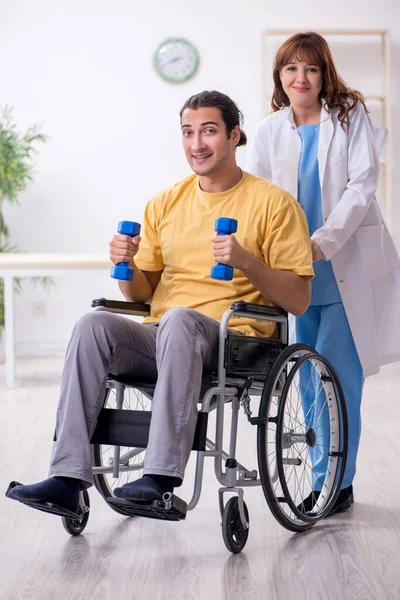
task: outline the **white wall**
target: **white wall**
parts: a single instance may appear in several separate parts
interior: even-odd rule
[[[307,0],[286,0],[285,4],[264,0],[227,0],[195,2],[191,0],[150,0],[146,3],[124,0],[2,0],[0,4],[0,105],[11,104],[21,128],[40,121],[51,140],[40,148],[35,181],[21,196],[21,207],[8,207],[6,214],[14,242],[27,252],[106,252],[117,223],[120,219],[140,220],[145,203],[154,193],[190,173],[181,149],[178,114],[181,106],[188,96],[204,89],[219,89],[237,101],[245,116],[245,130],[251,135],[262,114],[261,89],[261,33],[266,28],[291,28],[300,30],[332,28],[390,28],[392,38],[392,146],[395,166],[400,159],[400,108],[396,100],[399,94],[400,34],[400,3],[395,0],[337,0],[332,8]],[[61,278],[49,296],[28,286],[17,302],[17,350],[20,354],[63,350],[74,322],[89,306],[91,298],[97,296],[120,297],[115,282],[106,277]],[[182,85],[167,84],[158,77],[152,67],[152,55],[159,42],[170,36],[184,36],[191,40],[200,51],[201,65],[195,79]],[[32,316],[32,301],[46,301],[46,316]],[[400,237],[400,210],[396,204],[393,211],[393,230],[398,241]],[[393,190],[400,189],[400,171],[394,167]],[[241,166],[245,161],[245,150],[240,149],[238,156]]]

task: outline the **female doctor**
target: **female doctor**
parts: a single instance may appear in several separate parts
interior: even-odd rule
[[[346,468],[341,491],[330,515],[350,508],[354,500],[352,483],[355,473],[361,426],[360,410],[364,377],[378,372],[381,365],[400,359],[400,261],[375,197],[379,167],[373,131],[361,93],[348,87],[337,73],[327,42],[317,32],[294,34],[277,51],[273,69],[274,89],[272,100],[272,113],[260,122],[256,130],[246,170],[269,180],[290,192],[303,206],[308,221],[315,271],[311,304],[306,313],[296,319],[296,337],[298,342],[311,345],[331,362],[341,380],[346,400],[349,424],[349,444]],[[305,511],[311,511],[319,493],[317,476],[313,483],[313,493],[303,502]],[[316,473],[323,475],[324,460],[313,464]]]

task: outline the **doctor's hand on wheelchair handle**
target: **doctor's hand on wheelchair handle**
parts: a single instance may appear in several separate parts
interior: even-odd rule
[[[312,258],[313,262],[316,262],[320,260],[323,256],[323,254],[319,246],[315,241],[311,239]]]
[[[140,238],[140,224],[129,221],[121,221],[118,225],[118,233],[114,235],[110,243],[110,259],[115,265],[111,271],[111,277],[121,280],[128,281],[133,280],[134,270],[130,265],[139,248]]]

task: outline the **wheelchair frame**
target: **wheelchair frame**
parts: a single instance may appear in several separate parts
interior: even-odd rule
[[[288,320],[286,312],[278,308],[249,304],[242,301],[234,303],[221,319],[219,333],[218,368],[217,376],[203,395],[199,412],[199,422],[204,414],[202,433],[204,446],[197,450],[197,456],[192,497],[187,506],[182,500],[169,494],[148,513],[141,507],[131,507],[125,512],[124,507],[111,506],[121,514],[146,516],[176,520],[185,518],[186,510],[193,510],[199,502],[203,480],[204,460],[208,457],[214,458],[214,472],[221,487],[218,494],[224,541],[230,552],[240,552],[247,541],[249,525],[248,512],[244,500],[244,488],[262,486],[268,503],[276,518],[286,527],[294,531],[303,531],[311,527],[330,510],[339,492],[344,472],[347,447],[347,424],[344,400],[339,382],[331,366],[310,347],[299,345],[288,346]],[[303,351],[303,356],[296,357],[293,361],[318,360],[322,365],[322,376],[329,386],[326,402],[331,404],[333,418],[341,419],[342,423],[337,428],[335,445],[329,454],[331,461],[336,461],[335,473],[328,486],[325,499],[317,500],[315,512],[301,512],[294,507],[298,521],[291,523],[279,517],[279,504],[284,500],[279,496],[266,492],[262,478],[255,469],[248,469],[236,459],[236,451],[238,427],[238,413],[242,405],[250,423],[258,426],[258,430],[272,421],[276,421],[276,417],[261,415],[252,418],[249,395],[262,397],[273,368],[261,379],[232,375],[227,372],[228,323],[232,317],[241,317],[278,323],[279,340],[286,349],[281,355],[293,348]],[[125,466],[120,465],[143,451],[145,443],[135,446],[132,439],[131,449],[121,457],[120,446],[115,445],[112,466],[93,466],[94,476],[112,474],[115,479],[124,471],[140,470],[142,465]],[[150,311],[150,306],[136,303],[111,301],[104,299],[93,300],[92,307],[121,314],[146,316]],[[155,385],[146,386],[139,382],[120,381],[116,378],[109,378],[107,386],[116,389],[116,399],[117,409],[122,410],[125,388],[136,388],[150,398]],[[283,435],[280,444],[283,449],[299,442],[310,445],[306,435],[292,431]],[[224,412],[227,401],[231,403],[232,415],[229,438],[229,451],[224,451]],[[208,414],[216,408],[215,440],[208,439],[204,427],[204,419],[207,427]],[[276,466],[273,473],[269,472],[266,477],[273,483],[281,478],[282,472]],[[225,506],[223,497],[226,492],[237,494],[237,503],[231,498]],[[284,374],[280,389],[284,388],[287,373],[285,361],[278,377]],[[282,461],[294,466],[299,464],[300,458],[287,458]],[[68,529],[68,519],[63,519],[64,525],[69,532],[76,536],[76,526],[73,532]],[[110,443],[95,441],[92,437],[92,443],[101,444]],[[336,395],[336,404],[332,401],[332,393]],[[339,411],[335,408],[339,398]],[[108,502],[113,505],[113,499],[108,498]],[[236,524],[232,533],[232,521]]]

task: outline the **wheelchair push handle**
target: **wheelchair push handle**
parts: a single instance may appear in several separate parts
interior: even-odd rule
[[[229,235],[236,232],[237,230],[238,223],[236,219],[229,218],[225,217],[222,217],[215,220],[215,231],[220,235]],[[232,280],[234,271],[233,267],[220,263],[215,264],[211,269],[210,277],[215,279],[222,280]]]
[[[120,262],[112,267],[111,272],[111,277],[119,280],[130,281],[133,279],[134,273],[134,269],[130,267],[128,262]],[[118,225],[118,233],[123,235],[127,235],[133,238],[134,237],[139,235],[141,227],[139,223],[128,221],[121,221]]]

